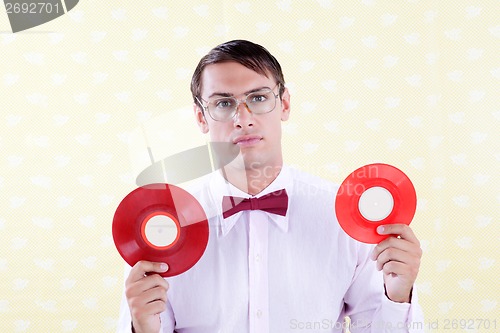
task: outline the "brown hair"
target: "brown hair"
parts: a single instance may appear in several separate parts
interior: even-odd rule
[[[267,77],[270,73],[279,85],[279,94],[281,98],[285,83],[281,67],[279,63],[273,55],[266,49],[260,45],[251,42],[246,40],[232,40],[219,45],[214,48],[206,55],[201,59],[193,74],[191,82],[191,90],[194,102],[198,104],[197,97],[201,97],[202,83],[202,73],[206,66],[212,64],[234,61],[254,71]]]

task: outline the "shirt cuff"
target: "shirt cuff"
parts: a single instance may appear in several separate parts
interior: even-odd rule
[[[405,327],[408,320],[409,311],[412,303],[400,303],[392,301],[384,295],[382,297],[381,316],[380,316],[383,322],[381,324],[393,327],[394,328],[401,328]]]
[[[399,332],[422,333],[424,332],[423,314],[420,306],[418,303],[418,297],[414,286],[412,291],[410,303],[400,303],[391,301],[386,295],[382,295],[382,302],[380,310],[380,316],[381,322],[371,324],[376,327],[375,332]]]

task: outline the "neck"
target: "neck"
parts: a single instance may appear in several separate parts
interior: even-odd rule
[[[278,165],[272,166],[269,165],[258,167],[254,165],[252,167],[238,168],[232,167],[228,165],[221,170],[223,177],[230,183],[237,188],[251,195],[255,195],[261,192],[271,184],[278,176],[283,166],[281,161]]]

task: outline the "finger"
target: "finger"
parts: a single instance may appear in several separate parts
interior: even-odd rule
[[[159,301],[167,302],[167,290],[163,288],[158,286],[158,287],[153,288],[146,291],[142,294],[142,298],[145,304],[148,304],[152,302]]]
[[[378,271],[382,270],[383,266],[390,261],[402,262],[403,264],[404,260],[404,252],[398,249],[394,248],[388,248],[379,254],[376,260],[376,266]]]
[[[382,225],[377,227],[377,232],[382,235],[396,235],[401,237],[399,238],[405,239],[413,243],[419,244],[419,242],[413,231],[408,225],[404,224],[389,224],[387,225]]]
[[[154,315],[159,314],[166,310],[166,302],[162,301],[153,301],[155,302],[148,303],[145,307],[145,309],[144,309],[146,313]]]
[[[391,247],[383,251],[377,258],[377,269],[380,270],[388,263],[393,262],[398,262],[410,266],[419,266],[420,259],[414,256],[410,253],[396,248]]]
[[[125,289],[126,298],[130,299],[136,297],[142,297],[143,293],[151,289],[157,288],[161,288],[165,293],[169,290],[169,285],[167,281],[163,278],[157,274],[147,276],[140,280],[135,282],[126,284]]]
[[[141,318],[145,318],[150,316],[153,315],[157,315],[166,310],[166,303],[162,301],[154,301],[156,302],[152,302],[140,307],[131,307],[131,315],[134,323],[135,322],[140,321]]]
[[[371,254],[371,259],[376,260],[379,255],[384,251],[389,248],[395,248],[412,254],[416,256],[421,256],[421,249],[417,244],[409,242],[408,240],[396,238],[397,237],[389,237],[384,240],[375,246]]]
[[[130,309],[135,309],[136,311],[143,310],[148,304],[159,301],[166,303],[167,301],[167,290],[162,287],[158,286],[136,295],[132,297],[128,297],[128,301]],[[148,313],[151,314],[153,313]]]
[[[409,275],[409,273],[407,267],[408,266],[403,263],[394,261],[390,261],[392,262],[389,262],[384,265],[382,270],[385,275],[395,275],[400,276]]]
[[[418,274],[419,269],[419,265],[408,265],[408,264],[395,261],[390,261],[384,265],[382,270],[385,275],[392,275],[392,276],[396,275],[399,277],[406,277],[413,284]]]
[[[135,282],[145,277],[145,273],[165,273],[168,269],[168,265],[165,263],[161,263],[146,261],[138,261],[134,266],[130,272],[126,282],[129,283]]]

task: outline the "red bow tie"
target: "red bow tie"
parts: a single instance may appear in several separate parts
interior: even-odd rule
[[[223,217],[226,218],[243,210],[262,210],[267,212],[284,216],[286,215],[288,204],[288,196],[285,189],[278,190],[257,198],[245,198],[229,196],[224,196],[222,201]]]

